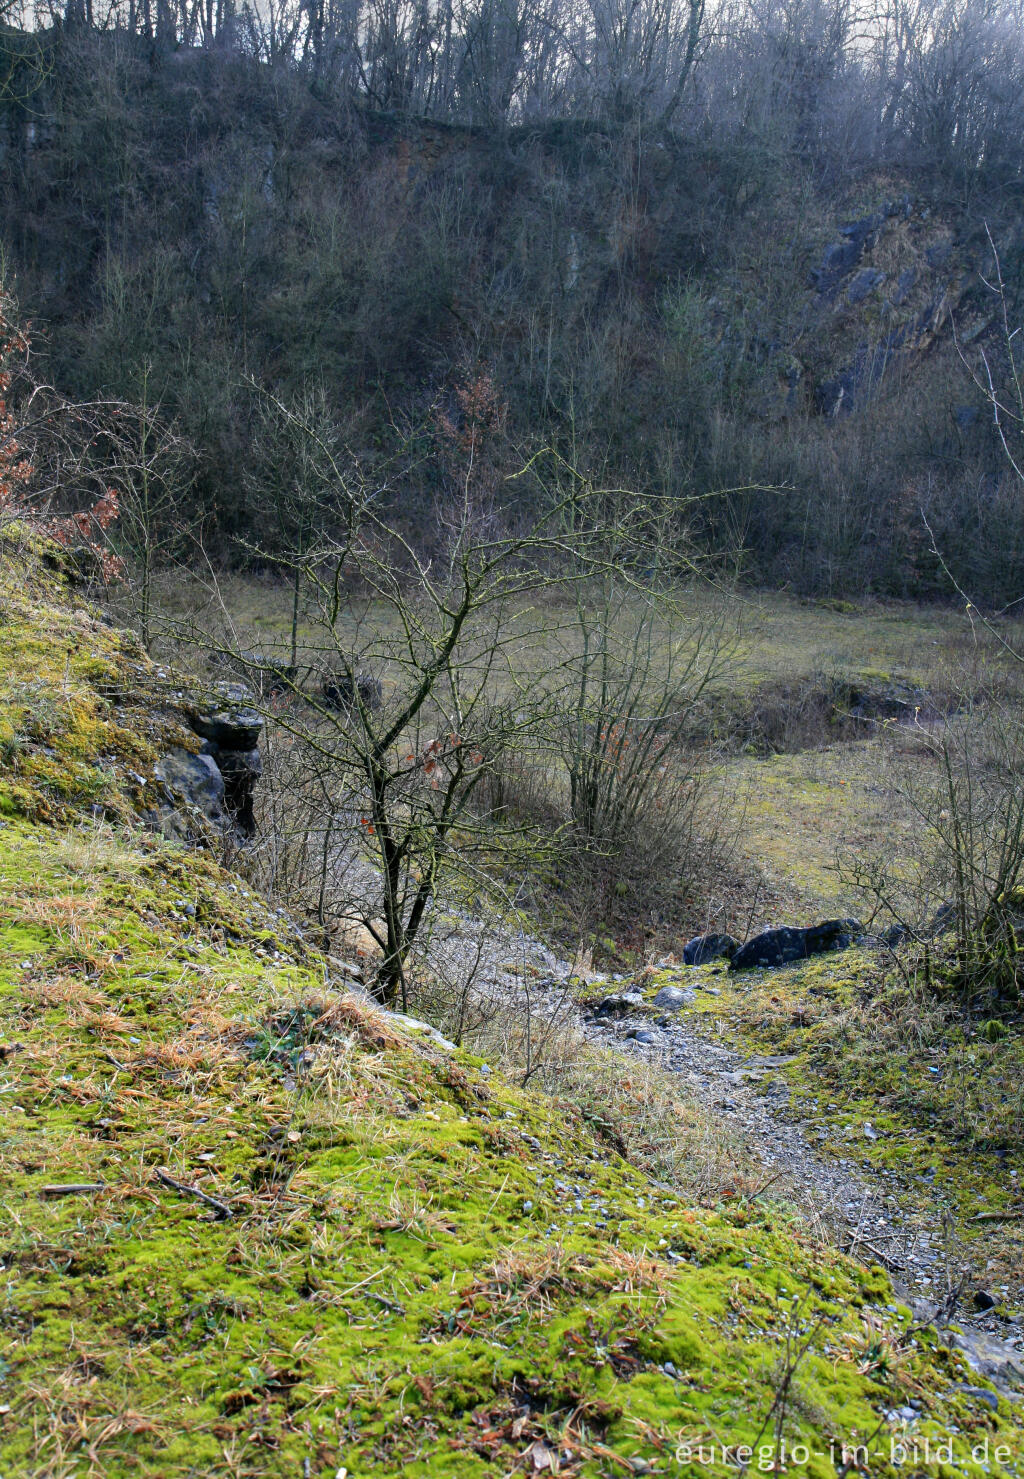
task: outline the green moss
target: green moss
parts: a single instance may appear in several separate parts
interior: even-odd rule
[[[298,964],[269,968],[245,941],[227,948],[194,926],[188,972],[173,962],[179,934],[167,908],[184,864],[175,850],[105,834],[61,852],[50,835],[24,822],[0,832],[0,950],[16,963],[23,991],[5,996],[4,1034],[23,1044],[9,1066],[17,1121],[7,1141],[6,1179],[10,1414],[0,1450],[7,1467],[47,1473],[38,1430],[21,1420],[45,1389],[43,1430],[69,1454],[100,1452],[104,1475],[226,1473],[240,1451],[257,1474],[299,1473],[307,1457],[320,1473],[504,1474],[531,1442],[568,1445],[586,1473],[606,1473],[609,1453],[653,1461],[683,1437],[727,1430],[733,1442],[752,1441],[771,1402],[796,1293],[823,1319],[821,1345],[787,1429],[792,1441],[837,1426],[863,1437],[902,1388],[859,1371],[866,1333],[859,1309],[884,1322],[885,1279],[797,1242],[766,1213],[744,1208],[727,1217],[693,1213],[666,1197],[652,1210],[652,1190],[630,1167],[607,1158],[561,1108],[482,1076],[474,1060],[415,1048],[354,1003],[317,1041],[314,1067],[290,1089],[286,1057],[249,1051],[253,1022],[311,1020],[319,979]],[[521,1216],[544,1166],[612,1207],[606,1232],[548,1192],[544,1221]],[[191,878],[207,918],[239,922],[227,878],[205,860]],[[155,1166],[233,1206],[225,1221],[155,1179]],[[104,1182],[101,1193],[51,1200],[39,1188],[66,1180]],[[932,1354],[911,1343],[902,1356],[915,1381],[934,1380]],[[74,960],[91,962],[85,978],[71,966],[67,922],[75,920]],[[74,868],[76,846],[92,848],[89,873]]]

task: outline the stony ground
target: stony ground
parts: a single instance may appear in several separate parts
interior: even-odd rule
[[[909,1194],[905,1174],[824,1148],[829,1135],[823,1116],[810,1117],[794,1103],[785,1072],[796,1055],[749,1054],[728,1044],[700,1027],[722,992],[714,978],[727,975],[722,964],[687,971],[666,963],[686,996],[706,1009],[701,1020],[653,1005],[652,996],[622,975],[582,974],[526,933],[485,929],[480,921],[461,911],[451,911],[434,933],[433,954],[446,962],[449,979],[466,981],[465,990],[492,1007],[503,995],[522,1011],[525,979],[537,1023],[577,1026],[595,1046],[652,1064],[681,1079],[685,1096],[722,1123],[723,1129],[765,1168],[757,1197],[794,1206],[821,1238],[869,1265],[881,1264],[920,1320],[939,1323],[976,1369],[1008,1391],[1024,1390],[1024,1310],[1008,1317],[1004,1290],[991,1296],[1001,1312],[981,1308],[987,1294],[964,1266],[964,1251],[945,1217]],[[587,1211],[566,1185],[559,1191],[569,1221]],[[877,1138],[869,1120],[861,1127],[866,1138]]]
[[[962,1286],[963,1271],[954,1259],[942,1226],[930,1215],[908,1205],[902,1178],[894,1171],[871,1169],[868,1173],[849,1158],[822,1154],[813,1143],[827,1133],[787,1113],[791,1095],[781,1071],[790,1060],[784,1056],[742,1054],[700,1033],[692,1024],[664,1013],[649,1017],[615,1013],[590,1018],[585,1027],[590,1037],[625,1054],[642,1054],[682,1077],[689,1093],[728,1119],[766,1168],[765,1191],[795,1198],[806,1216],[844,1249],[867,1263],[880,1262],[892,1275],[894,1288],[923,1319],[955,1327],[954,1338],[977,1369],[1009,1390],[1024,1390],[1024,1311],[1011,1321],[972,1306],[970,1289]],[[702,979],[698,987],[707,996],[718,995],[716,988]]]

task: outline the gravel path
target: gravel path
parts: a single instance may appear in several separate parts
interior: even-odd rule
[[[849,1159],[824,1152],[813,1142],[826,1136],[813,1122],[799,1122],[788,1115],[790,1096],[783,1072],[787,1057],[745,1056],[700,1033],[686,1020],[640,1008],[595,1017],[589,1014],[583,1028],[590,1039],[625,1055],[642,1055],[681,1077],[690,1096],[727,1120],[785,1195],[797,1203],[808,1220],[855,1257],[887,1267],[895,1289],[922,1322],[956,1326],[946,1334],[950,1343],[961,1349],[974,1369],[1008,1393],[1024,1391],[1024,1325],[971,1308],[971,1286],[960,1300],[961,1266],[938,1218],[908,1205],[896,1173],[857,1166]]]
[[[855,1257],[887,1267],[895,1289],[923,1322],[943,1324],[953,1319],[960,1330],[948,1338],[962,1348],[976,1371],[1009,1390],[1024,1387],[1024,1329],[950,1298],[959,1283],[961,1265],[938,1216],[909,1204],[896,1173],[872,1169],[821,1149],[826,1132],[811,1121],[794,1120],[784,1073],[785,1058],[744,1055],[700,1032],[686,1017],[667,1014],[644,1003],[625,978],[586,972],[589,995],[604,989],[610,997],[626,998],[620,1009],[598,1015],[577,1006],[570,965],[523,931],[495,929],[462,910],[448,910],[434,924],[430,948],[431,966],[457,990],[471,980],[469,996],[487,1012],[499,1004],[520,1011],[527,1001],[537,1023],[556,1018],[573,1021],[589,1040],[626,1057],[639,1056],[681,1077],[687,1097],[722,1119],[763,1165],[774,1194],[797,1203],[810,1225]],[[694,988],[713,996],[715,988],[695,973]]]

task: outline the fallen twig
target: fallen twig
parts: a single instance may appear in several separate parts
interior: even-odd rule
[[[106,1184],[101,1182],[83,1183],[50,1184],[39,1187],[39,1195],[51,1197],[96,1193],[105,1189]]]
[[[976,1214],[971,1220],[975,1222],[983,1222],[988,1223],[1020,1220],[1024,1219],[1024,1209],[1015,1209],[1002,1212],[988,1212]]]
[[[745,1200],[751,1205],[763,1192],[767,1190],[781,1178],[784,1173],[784,1169],[780,1169],[762,1182]]]
[[[861,1235],[855,1233],[850,1235],[849,1244],[846,1250],[851,1256],[856,1256],[858,1248],[864,1248],[871,1254],[888,1270],[902,1271],[905,1265],[891,1255],[885,1253]]]
[[[187,1184],[174,1179],[164,1168],[157,1168],[155,1174],[159,1181],[182,1194],[191,1196],[208,1205],[215,1210],[219,1218],[229,1218],[233,1216],[233,1210],[228,1204],[213,1197],[197,1186]]]
[[[404,1316],[406,1312],[405,1308],[399,1303],[384,1297],[373,1291],[368,1291],[367,1297],[381,1305],[385,1309],[396,1314]]]

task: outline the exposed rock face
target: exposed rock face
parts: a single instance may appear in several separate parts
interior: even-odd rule
[[[225,806],[240,831],[246,836],[254,835],[256,828],[253,799],[256,786],[262,775],[262,759],[258,747],[248,751],[218,751],[214,757],[222,775],[225,791]]]
[[[196,755],[184,749],[176,749],[162,759],[158,773],[167,790],[164,820],[176,832],[189,829],[179,814],[181,807],[196,809],[220,830],[234,829],[241,837],[251,837],[256,831],[253,796],[263,770],[258,743],[265,721],[254,707],[252,690],[242,683],[225,682],[214,685],[207,700],[193,700],[183,710],[191,729],[204,740],[202,754]]]
[[[253,706],[254,696],[247,684],[232,682],[221,682],[213,685],[207,700],[194,702],[186,706],[185,714],[190,727],[220,752],[247,752],[256,748],[264,725],[263,717]]]
[[[163,803],[160,820],[170,833],[187,839],[190,831],[184,810],[196,810],[220,829],[230,826],[230,819],[225,807],[225,784],[219,769],[211,756],[193,753],[182,748],[175,748],[162,758],[155,770],[155,777],[161,786]]]
[[[848,948],[863,932],[862,924],[852,919],[828,920],[809,928],[783,927],[766,931],[747,942],[737,950],[730,964],[730,971],[777,967],[815,955]]]
[[[690,940],[683,949],[683,962],[688,965],[700,965],[717,958],[732,959],[740,944],[730,934],[710,933]]]

